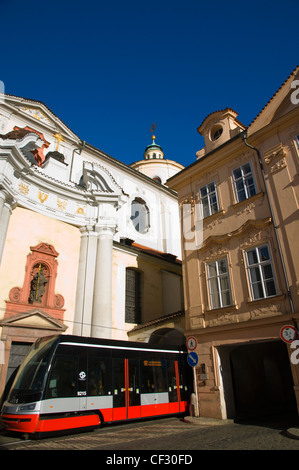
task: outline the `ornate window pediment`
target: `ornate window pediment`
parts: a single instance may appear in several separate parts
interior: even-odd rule
[[[6,302],[6,307],[5,318],[20,312],[29,312],[36,306],[55,318],[62,320],[64,312],[64,300],[63,296],[59,294],[55,294],[55,287],[58,263],[56,259],[59,255],[52,245],[45,243],[41,243],[34,247],[30,247],[31,253],[28,254],[25,270],[25,275],[23,287],[13,287],[9,293],[9,301]]]
[[[85,161],[83,167],[83,174],[81,178],[81,184],[85,187],[87,191],[112,194],[119,195],[124,194],[122,189],[116,182],[111,174],[105,168],[100,165]]]
[[[39,309],[35,309],[31,311],[26,313],[17,314],[12,317],[6,318],[0,322],[0,327],[6,327],[35,328],[42,329],[59,331],[63,332],[68,328],[62,322],[54,318],[48,314]]]

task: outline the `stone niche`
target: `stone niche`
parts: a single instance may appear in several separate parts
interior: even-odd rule
[[[62,321],[65,312],[64,305],[64,300],[63,296],[59,294],[55,294],[55,286],[57,273],[58,263],[56,259],[59,255],[53,246],[45,243],[41,243],[34,247],[30,247],[30,252],[27,257],[23,287],[13,287],[9,293],[9,299],[6,303],[6,307],[5,318],[9,317],[16,314],[30,312],[34,308],[38,308],[52,317]]]

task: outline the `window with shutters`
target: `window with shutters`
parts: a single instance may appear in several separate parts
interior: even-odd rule
[[[126,285],[125,308],[125,323],[141,323],[141,273],[137,270],[133,268],[126,268]]]

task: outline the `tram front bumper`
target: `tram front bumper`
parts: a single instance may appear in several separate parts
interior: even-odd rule
[[[24,433],[32,433],[35,431],[39,418],[39,414],[1,414],[1,421],[5,430]]]

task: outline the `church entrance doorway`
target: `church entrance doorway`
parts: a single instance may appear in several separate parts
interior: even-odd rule
[[[13,341],[11,345],[8,367],[7,370],[6,381],[7,383],[9,379],[14,372],[16,368],[20,367],[19,366],[23,361],[32,343],[28,342],[25,342]]]

